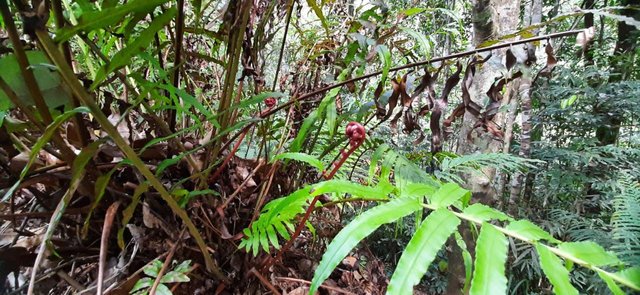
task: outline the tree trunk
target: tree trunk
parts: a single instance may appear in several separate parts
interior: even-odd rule
[[[520,0],[475,0],[473,4],[472,19],[474,29],[473,34],[474,45],[478,46],[484,42],[511,33],[517,29],[520,17]],[[477,151],[486,152],[499,152],[502,148],[502,143],[494,139],[488,134],[472,132],[477,119],[469,113],[465,113],[461,130],[458,139],[458,154],[470,154]],[[486,93],[495,79],[499,77],[504,70],[503,61],[506,49],[493,52],[492,58],[480,67],[469,90],[473,101],[479,105],[484,106],[487,97]],[[468,176],[466,187],[472,191],[474,200],[486,204],[494,204],[496,195],[491,183],[495,173],[495,169],[484,168],[482,174],[476,173]],[[457,266],[450,268],[447,289],[445,294],[460,294],[465,278],[464,267]],[[447,254],[450,265],[461,264],[462,260],[461,250],[454,241],[449,240],[448,247],[452,251]],[[463,236],[468,249],[475,249],[475,243],[467,224],[462,224],[459,228]],[[500,126],[504,118],[499,112],[494,118],[494,122]],[[468,135],[471,135],[472,140],[468,140]]]
[[[525,68],[520,83],[519,88],[521,111],[521,126],[520,147],[519,156],[523,158],[529,158],[531,153],[531,136],[532,130],[531,117],[532,103],[531,99],[532,75],[531,64],[525,62]],[[508,204],[508,213],[517,217],[518,205],[520,202],[522,189],[525,178],[525,174],[517,172],[512,179],[510,194]],[[532,25],[540,22],[542,17],[542,0],[534,0],[528,10],[525,21],[527,25]],[[527,50],[528,60],[535,59],[535,44],[527,44]],[[536,35],[539,32],[535,31]]]
[[[479,45],[486,41],[511,33],[518,27],[520,16],[520,1],[504,0],[477,0],[474,4],[473,13],[474,37],[474,45]],[[477,120],[473,115],[466,113],[463,118],[463,123],[458,140],[458,154],[469,154],[479,151],[485,153],[498,152],[502,150],[502,143],[494,139],[492,135],[481,132],[475,132],[473,127]],[[493,52],[491,59],[480,67],[477,72],[470,90],[472,100],[481,106],[485,105],[487,91],[496,78],[500,77],[504,69],[503,61],[506,49]],[[495,169],[484,168],[482,172],[467,176],[469,180],[466,185],[472,192],[475,200],[489,205],[497,203],[496,192],[491,183],[495,174]],[[498,113],[494,119],[495,124],[502,126],[504,117],[503,113]]]

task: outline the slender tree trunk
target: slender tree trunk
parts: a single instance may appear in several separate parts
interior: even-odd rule
[[[511,33],[517,29],[520,17],[520,1],[504,0],[478,0],[474,2],[473,12],[474,44],[478,46],[484,42]],[[469,154],[479,151],[485,153],[498,152],[502,150],[503,146],[502,142],[494,139],[492,135],[487,133],[474,131],[474,126],[477,120],[473,115],[466,113],[463,119],[463,124],[458,139],[458,154]],[[501,76],[504,70],[503,61],[506,49],[493,52],[491,59],[478,69],[470,90],[472,100],[480,105],[485,105],[487,91],[495,79]],[[468,176],[467,188],[471,190],[476,201],[490,205],[497,203],[497,195],[492,183],[496,169],[484,168],[482,174],[476,173]],[[493,121],[501,127],[504,123],[504,114],[498,112]]]
[[[478,46],[484,42],[511,33],[517,29],[520,17],[520,0],[474,0],[473,5],[472,16],[474,45]],[[502,143],[494,139],[489,134],[473,132],[477,117],[467,113],[463,116],[463,123],[458,139],[458,154],[470,154],[477,151],[486,152],[497,152],[502,150]],[[506,49],[493,52],[492,59],[479,68],[476,74],[470,90],[472,100],[481,106],[485,105],[487,91],[495,79],[499,77],[504,68],[503,61]],[[496,204],[495,190],[491,184],[495,174],[495,169],[484,168],[482,174],[478,173],[466,176],[468,180],[466,187],[472,191],[474,201],[489,204]],[[447,247],[452,250],[448,254],[449,265],[451,265],[448,278],[448,285],[445,294],[460,294],[465,280],[465,275],[461,251],[454,241],[450,240]],[[475,249],[475,244],[468,224],[461,224],[460,229],[468,249]],[[494,117],[494,122],[500,126],[504,117],[500,113]],[[470,134],[472,139],[468,140]]]
[[[523,76],[520,81],[519,89],[521,112],[521,124],[520,147],[519,156],[525,158],[529,158],[531,154],[531,136],[532,130],[531,117],[532,103],[531,98],[532,76],[531,63],[525,63],[525,67],[523,71]],[[508,212],[512,215],[517,215],[518,211],[518,205],[520,202],[522,189],[525,179],[525,174],[521,173],[516,173],[512,179],[509,199],[508,204]],[[540,22],[542,17],[542,0],[533,0],[525,21],[526,25],[532,25]],[[535,60],[535,44],[528,44],[527,49],[527,60]]]

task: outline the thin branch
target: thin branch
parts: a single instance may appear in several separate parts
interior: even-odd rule
[[[281,66],[284,51],[288,34],[291,18],[292,12],[296,2],[295,0],[290,0],[289,2],[286,21],[285,29],[283,38],[280,50],[279,55],[278,61],[272,87],[272,91],[275,91]]]
[[[466,51],[444,56],[396,67],[389,69],[389,72],[394,72],[406,69],[425,65],[433,63],[462,57],[493,50],[531,42],[568,36],[575,35],[584,31],[583,28],[579,30],[572,30],[563,32],[544,35],[495,45]],[[298,97],[294,96],[292,99],[261,114],[261,118],[265,118],[270,116],[285,108],[314,96],[344,85],[383,74],[381,70],[372,73],[350,79],[324,87]],[[227,141],[219,151],[219,153],[224,150],[241,134],[256,124],[256,122],[252,122],[246,126],[239,132],[234,135],[231,139]]]
[[[103,295],[104,274],[108,247],[109,237],[117,211],[120,205],[120,201],[117,201],[110,206],[107,210],[104,221],[101,238],[99,258],[99,264],[97,284],[97,295]]]
[[[174,66],[173,85],[175,88],[179,88],[180,80],[180,73],[179,68],[181,64],[184,32],[184,0],[177,0],[177,4],[178,12],[176,20],[175,41],[175,57]],[[169,127],[172,132],[176,132],[176,116],[177,114],[175,109],[171,109],[169,112]]]

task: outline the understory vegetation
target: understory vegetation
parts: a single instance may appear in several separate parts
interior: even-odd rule
[[[640,291],[640,37],[640,0],[430,0],[426,1],[306,0],[0,0],[0,294],[489,294],[633,294]]]

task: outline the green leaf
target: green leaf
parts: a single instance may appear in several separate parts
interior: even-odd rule
[[[605,273],[601,271],[597,271],[597,272],[600,277],[606,284],[610,291],[615,295],[625,295],[625,293],[616,283],[612,278]]]
[[[62,83],[62,79],[57,71],[51,69],[50,62],[46,55],[43,51],[25,51],[32,72],[47,105],[51,109],[69,105],[72,101],[70,92],[66,86]],[[35,104],[23,77],[18,63],[15,54],[8,54],[0,58],[0,76],[22,102],[27,106],[34,106]],[[14,105],[9,99],[4,91],[0,91],[0,111],[8,110]]]
[[[329,245],[319,265],[316,269],[309,292],[310,294],[314,294],[322,283],[326,280],[334,269],[355,246],[362,240],[383,224],[389,223],[412,213],[422,208],[421,202],[414,198],[399,198],[375,207],[359,215],[344,228],[336,236]]]
[[[437,208],[447,207],[453,204],[464,197],[470,195],[469,191],[461,187],[457,184],[453,183],[446,183],[440,187],[430,199],[430,203]]]
[[[413,287],[418,284],[435,258],[437,254],[449,237],[456,229],[460,222],[458,218],[446,209],[438,209],[429,215],[422,223],[419,228],[409,242],[398,262],[396,269],[392,277],[387,290],[387,294],[413,294]]]
[[[163,284],[159,284],[156,290],[156,291],[155,295],[173,295],[173,294],[167,286]]]
[[[616,273],[612,273],[601,270],[595,270],[598,272],[599,276],[603,278],[611,290],[615,290],[616,289],[611,287],[616,284],[610,284],[606,281],[616,280],[615,281],[631,288],[637,291],[640,291],[640,267],[635,266],[621,271]]]
[[[329,132],[329,135],[333,137],[335,133],[336,129],[337,119],[338,115],[337,114],[336,100],[334,97],[329,103],[327,107],[326,114],[327,112],[326,118],[327,128]]]
[[[103,198],[105,191],[113,174],[119,168],[118,164],[114,169],[112,169],[106,174],[99,176],[95,183],[95,198],[92,203],[86,218],[81,232],[81,236],[86,238],[89,229],[90,221],[92,215],[95,209]]]
[[[472,219],[477,222],[483,222],[491,220],[498,220],[502,221],[509,220],[513,219],[501,211],[495,209],[479,203],[474,203],[476,204],[471,205],[463,210],[463,214],[467,215]]]
[[[537,243],[535,246],[539,256],[542,269],[554,287],[554,293],[562,295],[579,294],[578,290],[574,288],[570,281],[569,272],[565,267],[560,259],[545,246]]]
[[[533,242],[541,240],[547,240],[553,242],[559,242],[553,236],[536,225],[527,220],[519,220],[510,223],[506,229],[514,233],[514,236],[522,238],[529,242]]]
[[[603,266],[616,264],[620,264],[622,262],[613,254],[606,251],[603,247],[592,241],[585,241],[581,242],[568,242],[559,244],[557,248],[569,256],[585,262],[591,265],[598,266]]]
[[[424,8],[415,7],[404,10],[400,13],[403,14],[408,17],[421,13],[427,10]]]
[[[172,20],[177,11],[175,7],[172,7],[159,16],[154,19],[145,30],[140,33],[135,39],[124,48],[115,54],[107,64],[99,70],[90,89],[95,89],[109,74],[116,70],[129,64],[133,57],[140,52],[145,50],[154,39],[156,33]]]
[[[158,259],[155,259],[148,265],[143,268],[143,272],[147,275],[151,277],[157,277],[159,273],[162,268],[163,262]]]
[[[405,32],[414,38],[422,50],[422,54],[423,54],[425,59],[428,59],[431,55],[431,46],[424,34],[417,32],[417,31],[410,28],[402,28],[401,30]]]
[[[405,185],[400,193],[401,196],[407,196],[420,197],[422,201],[424,196],[429,196],[434,194],[437,190],[437,188],[430,184],[422,183],[416,183],[410,182]]]
[[[319,117],[321,109],[319,108],[310,113],[304,120],[302,125],[295,139],[290,143],[289,150],[293,152],[298,152],[302,149],[302,145],[306,142],[307,138],[307,134],[312,126],[314,125]]]
[[[275,226],[271,225],[273,226],[267,226],[266,229],[267,235],[271,244],[272,245],[273,245],[275,249],[280,249],[280,247],[277,235],[275,230]]]
[[[477,241],[476,250],[476,255],[475,268],[470,290],[470,295],[499,295],[506,294],[507,290],[507,279],[505,275],[505,264],[507,257],[507,253],[508,241],[506,237],[492,225],[487,223],[483,223],[480,234]]]
[[[174,268],[174,271],[181,273],[185,273],[190,269],[191,261],[192,260],[186,260],[182,262]]]
[[[473,266],[473,259],[471,255],[463,238],[459,232],[455,232],[455,237],[457,245],[461,248],[462,255],[465,268],[465,280],[463,288],[463,294],[468,294],[471,280],[472,276]]]
[[[153,285],[154,281],[152,278],[146,277],[145,278],[139,279],[134,286],[129,292],[130,294],[142,289],[149,288]]]
[[[13,193],[18,187],[20,183],[28,173],[37,156],[44,146],[48,143],[55,132],[57,132],[61,124],[73,116],[78,113],[84,113],[90,111],[85,107],[79,107],[72,110],[66,112],[61,115],[56,117],[52,123],[47,127],[41,137],[38,138],[38,139],[31,149],[31,154],[29,155],[29,159],[27,163],[21,172],[19,179],[15,184],[6,191],[0,202],[4,202],[10,198]]]
[[[384,156],[382,155],[388,155],[387,151],[389,150],[389,146],[385,144],[382,144],[375,150],[371,157],[370,162],[370,166],[368,176],[368,183],[372,182],[377,170],[378,165],[378,161]]]
[[[391,55],[390,51],[388,47],[384,45],[377,45],[376,50],[378,54],[380,61],[383,62],[383,66],[382,73],[380,81],[383,83],[385,82],[388,76],[389,71],[391,67]]]
[[[135,12],[147,12],[151,11],[156,7],[168,1],[166,0],[133,0],[121,5],[117,5],[111,8],[104,9],[101,11],[88,12],[82,15],[82,17],[78,25],[71,27],[66,27],[56,32],[56,41],[60,42],[67,40],[77,33],[82,31],[87,32],[99,28],[104,28],[117,23],[130,13]]]
[[[323,14],[321,7],[317,5],[315,0],[306,0],[306,1],[309,6],[314,12],[321,22],[323,27],[328,35],[330,35],[330,32],[328,24],[326,19],[324,15]]]
[[[323,163],[315,157],[311,155],[304,153],[283,153],[274,157],[271,161],[272,163],[278,160],[285,159],[290,159],[298,161],[304,162],[314,167],[319,171],[321,172],[325,170]]]
[[[188,276],[183,273],[175,271],[170,271],[163,276],[161,280],[161,283],[168,283],[185,282],[189,282],[190,280]]]
[[[346,193],[353,195],[351,196],[366,197],[369,199],[388,200],[388,195],[393,189],[393,187],[385,185],[382,182],[376,186],[365,186],[351,181],[338,179],[321,182],[313,186],[314,188],[311,194],[314,197],[322,194],[331,193],[343,194]]]

